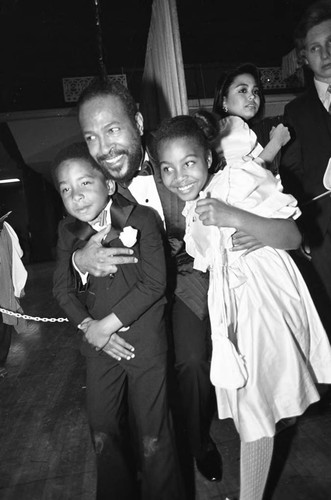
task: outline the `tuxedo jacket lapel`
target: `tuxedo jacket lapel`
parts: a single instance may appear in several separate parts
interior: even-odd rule
[[[127,200],[125,197],[118,193],[113,196],[113,201],[110,208],[111,222],[111,229],[102,242],[103,246],[108,246],[113,240],[117,239],[125,226],[130,215],[134,207],[131,201]]]
[[[74,222],[68,224],[68,230],[73,234],[79,239],[85,241],[87,241],[92,235],[96,234],[96,232],[92,227],[91,225],[86,222],[81,221],[75,218]]]
[[[137,204],[137,202],[135,198],[133,196],[130,191],[127,187],[123,187],[122,185],[118,184],[117,189],[117,193],[133,204]]]
[[[310,133],[314,134],[318,133],[319,141],[323,141],[323,135],[328,143],[331,143],[331,116],[324,107],[319,98],[315,87],[310,88],[307,94],[308,98],[306,104],[310,114],[310,124],[313,123],[317,128]],[[325,124],[325,128],[324,125],[320,128],[317,124]],[[324,132],[327,131],[327,133]]]
[[[125,226],[130,215],[135,205],[120,194],[116,194],[113,198],[113,202],[110,208],[111,217],[112,225],[115,229],[121,232]]]

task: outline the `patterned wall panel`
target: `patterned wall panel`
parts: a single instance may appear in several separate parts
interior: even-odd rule
[[[280,67],[264,67],[260,68],[262,84],[264,89],[266,90],[270,89],[274,90],[279,89],[286,89],[286,83],[282,77],[282,72]]]
[[[95,77],[91,76],[85,77],[79,77],[63,78],[62,81],[63,85],[64,99],[66,103],[77,102],[79,96],[83,90]],[[127,80],[125,74],[120,74],[118,75],[108,75],[108,79],[111,81],[116,81],[122,84],[127,87]]]

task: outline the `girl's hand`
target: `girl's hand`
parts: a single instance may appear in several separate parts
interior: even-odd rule
[[[232,207],[221,201],[213,198],[206,198],[197,201],[197,205],[196,212],[204,225],[214,225],[218,227],[232,227],[236,228],[240,217],[240,211],[234,207]],[[246,250],[245,255],[258,249],[263,247],[264,245],[252,235],[248,234],[241,230],[237,230],[232,236],[232,242],[233,246],[232,251],[241,251]]]
[[[280,124],[275,127],[272,127],[271,131],[270,132],[270,140],[276,143],[279,147],[280,148],[287,144],[291,138],[290,133],[287,127],[280,123]]]
[[[214,225],[218,227],[235,227],[235,217],[236,209],[219,200],[212,198],[207,198],[202,199],[198,200],[196,206],[196,212],[199,216],[204,225]]]

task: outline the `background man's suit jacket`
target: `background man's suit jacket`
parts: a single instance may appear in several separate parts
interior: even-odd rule
[[[280,172],[285,190],[293,194],[297,199],[303,215],[297,221],[304,235],[304,242],[309,244],[312,261],[308,262],[294,256],[297,263],[307,282],[309,289],[330,339],[331,337],[331,318],[330,314],[331,300],[331,199],[328,195],[309,204],[309,200],[327,191],[323,185],[323,177],[329,160],[331,156],[331,117],[320,101],[313,82],[306,92],[287,105],[285,109],[284,123],[289,126],[294,138],[285,149],[281,159]]]
[[[298,199],[299,205],[303,212],[302,216],[299,220],[311,246],[319,246],[330,224],[331,216],[331,200],[329,196],[306,206],[304,204],[314,197],[324,192],[323,177],[329,160],[331,156],[331,117],[320,101],[313,83],[306,92],[292,101],[285,107],[284,118],[284,123],[289,126],[294,137],[284,149],[281,160],[280,171],[284,189],[292,194]]]

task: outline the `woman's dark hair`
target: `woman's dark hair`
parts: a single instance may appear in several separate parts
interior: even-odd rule
[[[215,90],[213,108],[213,112],[217,114],[221,118],[228,116],[228,113],[224,111],[223,106],[223,98],[228,96],[229,87],[230,87],[236,77],[243,74],[248,74],[252,75],[256,82],[257,86],[259,90],[260,98],[260,106],[258,112],[254,118],[250,122],[259,120],[264,112],[265,99],[264,98],[263,88],[258,68],[253,64],[249,63],[245,63],[230,71],[222,74],[219,79],[216,86]]]
[[[87,146],[85,142],[80,142],[78,143],[73,143],[59,151],[51,165],[51,176],[55,186],[57,190],[58,188],[57,170],[62,163],[69,160],[84,160],[88,162],[92,168],[97,170],[101,172],[100,168],[96,161],[92,158],[90,154]]]
[[[303,51],[305,47],[306,37],[308,32],[315,26],[320,24],[325,21],[331,20],[331,4],[330,0],[321,0],[310,5],[303,15],[296,28],[294,32],[294,41],[297,52],[298,60],[301,65],[304,61],[304,56]]]

